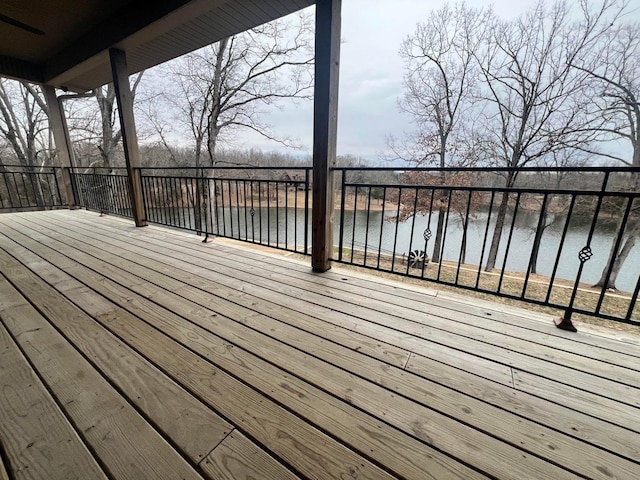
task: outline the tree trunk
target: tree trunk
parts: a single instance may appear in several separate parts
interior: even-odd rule
[[[496,222],[490,249],[485,268],[485,272],[491,272],[495,266],[499,246],[501,239],[509,201],[509,192],[503,192],[501,201],[496,219]]]
[[[467,239],[468,227],[468,211],[467,213],[467,217],[463,221],[463,230],[461,244],[461,250],[460,263],[463,264],[466,262]]]
[[[26,168],[27,172],[22,175],[25,192],[30,202],[33,201],[37,207],[44,207],[44,200],[41,189],[39,187],[39,182],[37,174],[34,166],[31,164]]]
[[[0,164],[0,177],[2,180],[2,184],[6,186],[7,194],[8,197],[4,204],[13,207],[19,204],[19,193],[14,183],[9,179],[13,176],[7,172],[6,168]]]
[[[541,241],[544,232],[547,226],[546,222],[547,216],[546,208],[541,212],[542,220],[537,224],[541,227],[536,229],[535,235],[532,247],[531,272],[533,274],[537,274],[537,266]],[[566,220],[569,221],[569,219]]]
[[[433,263],[439,263],[441,260],[442,239],[444,232],[445,211],[446,211],[445,207],[442,204],[438,209],[438,220],[435,238],[434,243],[434,248],[432,258]]]
[[[627,237],[619,254],[615,250],[615,238],[613,241],[607,262],[598,281],[593,287],[599,287],[607,289],[616,289],[615,282],[620,269],[634,245],[635,245],[636,239],[640,233],[640,220],[636,220],[636,225],[627,233]],[[631,191],[636,192],[640,191],[640,175],[635,174]],[[626,227],[622,222],[622,218],[620,218],[617,224],[616,232],[619,232]],[[634,162],[640,158],[640,149],[634,149]],[[611,267],[611,274],[608,282],[606,282],[606,275],[613,261],[613,267]]]
[[[638,233],[638,227],[636,227],[631,230],[627,236],[618,255],[615,249],[615,238],[610,251],[608,260],[597,283],[592,286],[606,289],[610,289],[617,290],[615,283],[620,269],[626,260],[629,254],[635,245]],[[613,263],[608,281],[606,277],[612,261]],[[624,228],[624,226],[619,226],[619,228]]]

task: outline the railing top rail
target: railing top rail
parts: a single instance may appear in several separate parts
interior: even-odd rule
[[[72,172],[73,175],[82,176],[94,176],[115,177],[126,177],[128,173],[116,172],[111,173],[101,172]]]
[[[11,164],[0,164],[0,168],[13,168],[34,169],[59,169],[63,167],[55,166],[50,166],[28,165],[30,166]]]
[[[500,173],[516,172],[520,173],[531,172],[566,172],[589,173],[640,173],[640,167],[628,166],[619,166],[553,167],[496,167],[492,166],[478,167],[384,167],[377,166],[341,167],[331,167],[335,171],[365,171],[388,172],[471,172]],[[313,166],[218,166],[212,167],[208,166],[160,167],[145,166],[136,168],[141,171],[158,170],[175,171],[184,170],[188,171],[211,170],[274,170],[278,171],[291,170],[298,170],[302,171],[311,170]],[[126,170],[126,167],[104,167],[92,166],[90,167],[70,167],[73,172],[85,170]],[[3,165],[7,167],[36,168],[63,168],[58,166],[36,167],[26,167],[22,165]]]
[[[293,179],[277,178],[270,179],[268,178],[253,178],[233,176],[224,176],[204,178],[193,175],[189,176],[165,174],[161,175],[148,175],[142,174],[142,178],[169,179],[201,180],[218,180],[223,181],[262,182],[278,183],[299,184],[305,184],[306,182],[305,178],[299,179],[291,178]]]
[[[206,167],[138,167],[139,170],[214,170],[311,170],[312,166],[287,166],[281,167],[259,166],[226,166]]]
[[[87,167],[70,167],[70,170],[74,172],[78,171],[95,170],[127,170],[127,168],[125,167],[113,167],[93,166],[89,166]]]
[[[460,191],[481,192],[491,193],[492,192],[502,192],[515,194],[520,193],[545,195],[554,194],[560,194],[582,196],[599,196],[610,197],[631,198],[640,197],[640,191],[623,191],[614,189],[608,190],[599,190],[556,187],[544,188],[512,187],[495,186],[487,187],[460,185],[435,185],[413,184],[382,184],[357,182],[351,183],[347,181],[344,185],[347,187],[368,188],[384,187],[390,190],[399,189]]]
[[[640,167],[624,166],[615,167],[611,166],[570,167],[524,167],[520,168],[512,167],[490,167],[485,167],[387,167],[331,167],[335,171],[369,171],[392,172],[482,172],[490,173],[497,172],[559,172],[598,173],[614,173],[618,172],[625,173],[640,173]]]

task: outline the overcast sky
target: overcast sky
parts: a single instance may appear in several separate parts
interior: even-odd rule
[[[375,162],[386,149],[385,140],[389,134],[399,137],[412,129],[410,118],[398,111],[397,102],[402,93],[403,65],[398,53],[401,42],[406,36],[414,31],[417,23],[426,19],[431,10],[439,8],[446,2],[442,0],[343,0],[342,29],[338,128],[338,154],[351,154]],[[297,139],[302,146],[302,150],[287,150],[256,135],[244,134],[234,142],[234,147],[286,151],[293,154],[310,154],[312,143],[312,101],[296,105],[290,103],[284,104],[282,110],[271,113],[267,119],[276,132],[282,132]],[[486,6],[493,4],[495,10],[502,18],[513,18],[535,4],[535,0],[466,0],[469,6]]]
[[[415,30],[416,23],[427,18],[430,11],[445,4],[445,0],[343,0],[342,30],[338,130],[338,154],[350,154],[374,161],[385,151],[385,138],[391,134],[398,137],[412,128],[409,116],[398,111],[397,101],[402,92],[403,65],[398,53],[402,40]],[[283,131],[297,138],[304,148],[300,153],[310,153],[312,144],[312,102],[306,102],[300,105],[286,104],[282,111],[277,111],[270,115],[270,122],[277,131]],[[500,0],[492,2],[481,0],[467,0],[468,5],[492,5],[504,18],[516,16],[534,4],[536,0]],[[247,135],[245,141],[237,146],[262,148],[268,150],[281,148],[256,137]]]

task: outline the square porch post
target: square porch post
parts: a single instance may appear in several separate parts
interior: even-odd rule
[[[331,258],[333,247],[333,228],[334,194],[332,169],[336,162],[336,152],[339,74],[341,17],[341,0],[317,0],[316,6],[315,67],[313,157],[312,240],[312,267],[314,271],[324,272],[331,268]]]
[[[133,109],[133,97],[130,86],[125,52],[112,47],[109,51],[111,64],[112,74],[121,127],[123,147],[125,156],[131,202],[132,212],[135,223],[138,227],[147,225],[142,194],[142,187],[139,167],[140,166],[138,142]]]
[[[56,162],[59,167],[62,167],[62,181],[66,200],[68,208],[73,209],[78,205],[74,190],[70,171],[72,166],[71,159],[73,154],[68,130],[63,111],[55,91],[55,87],[48,85],[43,85],[43,89],[47,105],[48,111],[49,124],[52,131],[56,148]]]

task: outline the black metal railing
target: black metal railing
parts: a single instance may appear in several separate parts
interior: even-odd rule
[[[65,203],[60,191],[61,169],[57,167],[30,167],[11,165],[0,165],[0,212],[28,210],[39,210],[64,207]]]
[[[309,254],[310,203],[309,194],[311,169],[307,167],[268,168],[254,167],[218,167],[213,168],[141,168],[143,200],[148,222],[194,231],[200,234],[220,236],[304,254]]]
[[[640,325],[640,310],[637,305],[640,282],[640,245],[634,245],[640,234],[640,169],[623,168],[553,169],[531,168],[517,171],[509,169],[439,169],[339,168],[335,170],[339,186],[339,220],[335,241],[337,248],[335,261],[417,278],[565,310],[564,326],[571,328],[570,320],[573,312]],[[617,252],[615,261],[608,261],[612,251]]]
[[[334,175],[337,197],[334,261],[426,280],[565,310],[564,319],[569,326],[573,312],[640,325],[637,301],[640,290],[640,229],[640,168],[531,168],[521,169],[335,168]],[[205,236],[215,235],[305,254],[310,254],[311,209],[310,205],[311,167],[221,167],[211,168],[140,168],[140,175],[146,221],[196,232]],[[125,170],[93,171],[72,173],[79,205],[99,211],[132,216]]]
[[[83,169],[72,169],[71,177],[75,195],[78,206],[103,213],[115,214],[127,217],[132,217],[131,201],[126,168],[91,168]]]

